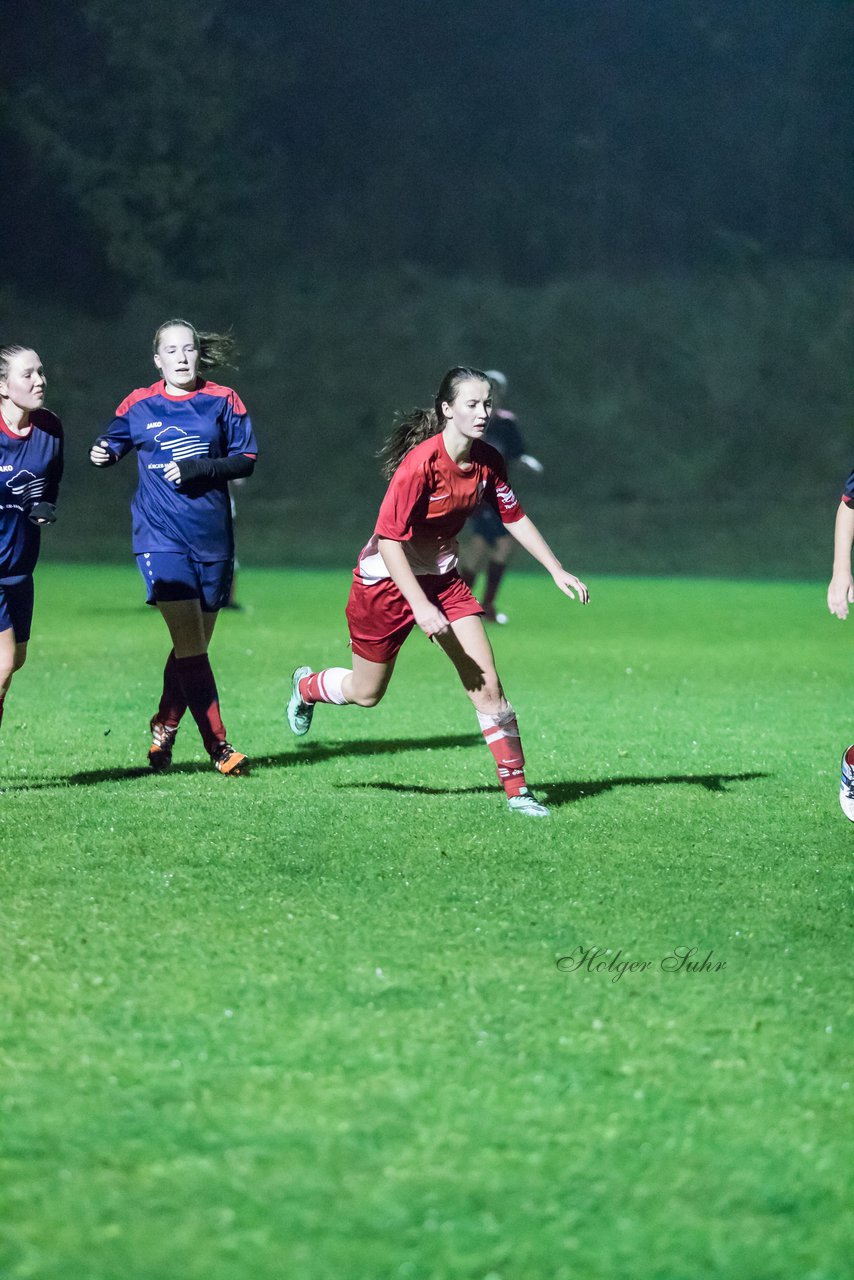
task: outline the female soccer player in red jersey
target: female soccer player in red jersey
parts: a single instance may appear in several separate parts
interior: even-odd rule
[[[33,572],[40,550],[40,526],[56,519],[56,503],[63,464],[63,440],[60,420],[43,407],[46,379],[38,354],[29,347],[12,344],[0,347],[0,723],[6,697],[14,675],[25,663],[34,603]]]
[[[228,335],[199,333],[188,321],[178,319],[163,323],[154,336],[154,362],[163,377],[155,384],[132,392],[119,406],[111,424],[90,449],[90,460],[98,467],[111,466],[133,448],[138,452],[139,485],[133,501],[133,546],[150,602],[158,607],[169,630],[173,646],[166,662],[160,706],[151,721],[152,742],[148,757],[150,767],[158,773],[170,767],[174,742],[184,710],[189,707],[216,770],[232,777],[248,772],[248,759],[227,741],[208,651],[218,612],[228,602],[234,561],[234,542],[227,482],[252,474],[257,452],[251,421],[238,395],[232,389],[207,380],[201,372],[227,363],[234,351]]]
[[[386,693],[400,648],[415,625],[444,649],[453,663],[472,702],[512,811],[543,818],[550,812],[527,788],[516,713],[506,698],[494,664],[493,653],[481,620],[482,610],[457,571],[457,535],[479,500],[489,501],[513,536],[549,571],[558,589],[586,604],[590,596],[584,583],[563,568],[507,484],[505,465],[499,452],[482,441],[491,409],[489,379],[479,370],[456,366],[444,376],[432,411],[416,410],[399,424],[385,446],[385,473],[390,481],[371,540],[360,553],[346,611],[353,653],[352,669],[332,668],[316,672],[306,665],[296,669],[286,716],[294,734],[306,734],[317,702],[374,707]]]
[[[854,579],[852,575],[852,547],[854,543],[854,471],[852,471],[845,485],[836,514],[834,538],[834,553],[832,574],[827,593],[827,601],[830,612],[841,620],[845,620],[854,601]],[[841,765],[840,805],[847,818],[854,823],[854,743],[843,753]]]

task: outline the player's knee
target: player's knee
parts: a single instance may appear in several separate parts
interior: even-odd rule
[[[386,691],[385,687],[375,689],[351,690],[349,700],[357,705],[366,708],[370,708],[375,706],[381,701],[384,696]]]
[[[483,684],[479,689],[470,691],[470,697],[477,710],[487,714],[500,714],[509,706],[500,683],[496,676],[491,677],[487,676]]]

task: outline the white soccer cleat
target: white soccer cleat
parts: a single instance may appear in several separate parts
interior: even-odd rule
[[[533,817],[541,818],[550,816],[550,810],[536,799],[531,792],[526,789],[517,795],[508,797],[508,806],[511,811]]]
[[[840,804],[844,814],[850,821],[854,822],[854,767],[848,763],[846,758],[851,748],[850,746],[843,755],[841,765],[841,779],[839,796]]]
[[[287,718],[289,726],[296,736],[304,736],[310,728],[314,710],[314,704],[307,704],[302,700],[299,690],[300,679],[312,675],[311,667],[303,666],[298,668],[293,672],[292,681],[292,693],[287,706]]]

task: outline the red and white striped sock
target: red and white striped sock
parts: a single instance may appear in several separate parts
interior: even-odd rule
[[[527,788],[524,770],[525,763],[516,716],[512,706],[508,705],[503,712],[495,714],[477,712],[478,720],[488,746],[495,760],[498,777],[508,797],[518,795]]]
[[[351,674],[350,669],[340,668],[328,668],[301,679],[299,683],[299,692],[303,702],[310,705],[319,702],[340,705],[348,705],[348,700],[342,692],[342,684],[345,677]]]

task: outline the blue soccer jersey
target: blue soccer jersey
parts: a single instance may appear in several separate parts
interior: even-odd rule
[[[36,409],[29,413],[29,428],[25,435],[19,436],[9,431],[0,417],[0,582],[31,574],[36,564],[40,548],[40,527],[27,518],[33,507],[40,502],[56,503],[63,464],[63,439],[61,423],[55,415],[44,409]]]
[[[228,487],[226,481],[189,486],[184,492],[162,475],[169,462],[187,459],[219,458],[240,454],[256,457],[257,448],[249,414],[234,390],[205,380],[189,396],[175,396],[165,391],[162,381],[131,393],[118,407],[112,424],[98,439],[119,459],[134,447],[138,453],[139,485],[132,503],[134,552],[179,552],[207,562],[232,558],[234,547]]]

